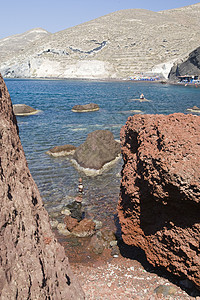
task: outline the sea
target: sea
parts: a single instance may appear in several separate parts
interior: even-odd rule
[[[24,117],[17,117],[20,137],[26,157],[30,171],[38,187],[49,216],[60,220],[62,216],[61,211],[78,195],[78,179],[82,178],[84,187],[83,204],[86,216],[100,221],[110,229],[113,225],[113,221],[116,216],[116,210],[120,189],[121,171],[123,163],[121,158],[112,165],[101,174],[92,173],[89,177],[81,170],[77,169],[69,157],[52,157],[45,153],[54,146],[69,144],[78,146],[86,140],[88,133],[97,130],[107,129],[112,132],[116,140],[120,140],[120,129],[126,122],[128,118],[136,113],[147,114],[157,114],[188,113],[187,108],[200,105],[200,89],[193,86],[185,86],[164,84],[151,82],[117,81],[58,80],[5,79],[13,104],[25,104],[41,111],[38,114]],[[95,112],[79,113],[72,112],[72,106],[79,104],[87,104],[92,102],[99,104],[100,110]],[[137,101],[141,93],[150,101],[146,102]]]

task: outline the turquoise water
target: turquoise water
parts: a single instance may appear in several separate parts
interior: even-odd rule
[[[200,106],[200,88],[153,83],[141,82],[104,82],[69,80],[31,80],[9,79],[6,82],[13,104],[26,104],[43,111],[39,114],[27,117],[17,117],[21,140],[31,173],[37,184],[46,207],[50,214],[60,211],[77,193],[78,178],[82,176],[85,190],[84,201],[85,208],[89,215],[108,223],[115,211],[118,199],[120,183],[120,172],[122,165],[122,160],[120,160],[108,170],[101,175],[94,177],[89,177],[76,169],[68,158],[51,158],[45,152],[56,145],[71,144],[78,146],[85,141],[88,133],[98,129],[107,129],[113,132],[115,138],[119,139],[120,130],[129,116],[133,114],[132,110],[140,110],[145,114],[149,113],[168,114],[178,112],[187,113],[187,108],[194,106]],[[86,104],[92,102],[97,103],[100,107],[100,111],[89,113],[72,113],[71,108],[77,104]],[[141,103],[130,99],[138,98],[141,93],[148,99],[153,101]]]

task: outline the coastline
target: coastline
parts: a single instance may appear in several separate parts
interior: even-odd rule
[[[165,80],[135,80],[128,78],[74,78],[48,77],[4,77],[4,80],[25,80],[29,81],[34,80],[55,81],[71,81],[100,82],[122,82],[141,83],[156,84],[156,83],[165,85],[174,85],[187,87],[189,86],[196,87],[200,87],[200,83],[181,83],[177,81],[171,81],[167,79]]]

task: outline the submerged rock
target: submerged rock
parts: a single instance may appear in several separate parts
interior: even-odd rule
[[[40,111],[38,110],[37,110],[25,104],[16,104],[14,105],[13,106],[13,110],[15,115],[20,116],[27,116],[36,114]]]
[[[118,214],[122,229],[122,235],[123,239],[126,244],[136,246],[141,248],[145,251],[148,261],[155,266],[163,267],[170,272],[181,277],[187,278],[192,281],[200,288],[200,264],[199,247],[200,225],[200,145],[199,141],[200,125],[200,117],[194,115],[174,114],[169,116],[159,115],[137,115],[128,118],[126,125],[121,129],[121,136],[122,154],[124,161],[122,176],[120,197],[118,205]]]
[[[120,153],[120,145],[116,140],[115,142],[113,134],[110,131],[106,130],[98,130],[88,134],[86,141],[76,149],[73,157],[80,166],[84,168],[94,169],[98,170],[102,168],[105,164],[110,162],[114,160]]]
[[[79,105],[75,105],[72,109],[73,112],[87,112],[98,111],[99,109],[99,105],[94,103],[89,103],[91,104]]]
[[[0,175],[0,264],[0,299],[84,299],[84,294],[79,284],[71,271],[69,264],[68,259],[65,255],[64,249],[57,241],[51,229],[48,214],[44,207],[42,200],[37,187],[30,173],[18,133],[18,128],[16,118],[13,113],[11,101],[9,94],[2,77],[0,75]]]

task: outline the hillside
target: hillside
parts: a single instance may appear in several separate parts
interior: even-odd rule
[[[21,51],[35,41],[44,37],[50,34],[50,33],[45,30],[41,28],[35,28],[21,34],[18,34],[4,38],[5,39],[0,39],[0,51],[1,61],[2,61],[7,58],[5,57],[17,55]]]
[[[18,51],[14,54],[10,52],[7,56],[0,59],[0,70],[5,77],[48,77],[71,78],[121,78],[125,79],[138,73],[151,71],[158,72],[162,72],[167,76],[172,66],[174,61],[181,59],[200,45],[200,33],[198,28],[200,16],[200,3],[178,9],[157,12],[141,9],[131,9],[118,11],[68,29],[49,35],[24,46],[19,53]]]

